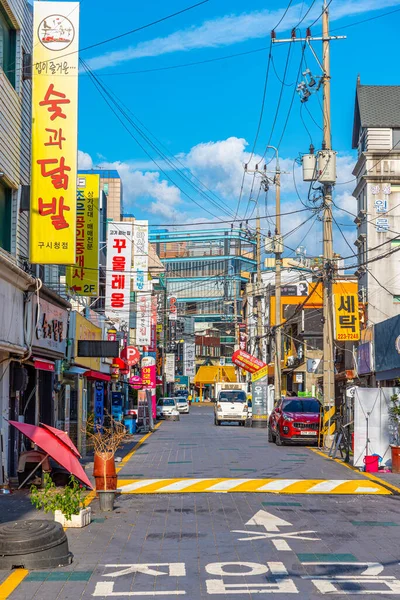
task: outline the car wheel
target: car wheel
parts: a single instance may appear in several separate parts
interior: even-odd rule
[[[269,424],[268,429],[268,442],[272,443],[275,442],[275,437],[272,430],[271,426]]]
[[[280,433],[278,429],[275,436],[275,442],[277,446],[283,446],[284,444],[284,443],[280,435]]]

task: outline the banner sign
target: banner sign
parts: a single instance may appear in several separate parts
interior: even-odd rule
[[[141,366],[142,367],[141,372],[142,382],[144,390],[149,390],[151,397],[151,401],[152,415],[155,421],[156,417],[156,359],[152,357],[147,356],[142,359]]]
[[[126,222],[112,222],[108,224],[107,245],[107,261],[105,311],[107,317],[120,320],[129,323],[130,296],[131,264],[132,262],[132,223]]]
[[[335,316],[334,321],[335,329],[334,336],[337,341],[360,340],[360,334],[359,310],[358,301],[358,293],[333,293],[334,311]]]
[[[252,383],[252,420],[260,422],[260,421],[264,422],[268,420],[268,382],[267,379]]]
[[[251,373],[254,373],[262,368],[268,366],[264,362],[250,354],[242,350],[238,350],[232,354],[232,361],[234,364]]]
[[[184,359],[183,372],[184,376],[194,377],[196,372],[195,365],[195,343],[190,343],[184,342],[183,359]]]
[[[251,377],[251,381],[254,382],[258,381],[264,378],[268,378],[268,373],[269,369],[267,364],[265,367],[263,367],[254,373],[253,373]]]
[[[135,220],[133,224],[133,291],[144,291],[148,289],[148,221]]]
[[[165,359],[165,371],[166,383],[170,383],[175,381],[175,354],[166,354]]]
[[[137,346],[149,346],[151,343],[151,297],[149,292],[136,292],[137,306],[137,319],[136,342]]]
[[[32,90],[32,131],[30,232],[30,262],[42,264],[73,264],[76,259],[75,249],[76,239],[76,203],[77,147],[78,79],[79,2],[34,2],[34,24]]]
[[[167,346],[168,352],[175,352],[177,348],[176,338],[177,336],[177,321],[175,320],[171,320],[173,321],[169,321],[169,331],[168,342]]]
[[[174,296],[172,296],[168,298],[169,313],[169,320],[172,321],[176,321],[177,319],[177,298]]]
[[[94,412],[94,432],[102,432],[102,428],[104,417],[104,383],[102,382],[96,381],[95,384]]]
[[[151,316],[150,320],[151,340],[150,346],[147,349],[148,352],[156,352],[157,348],[157,296],[152,294],[151,299]]]
[[[238,326],[238,331],[239,341],[238,339],[239,345],[239,349],[245,351],[247,350],[247,327],[246,323],[239,323]]]
[[[74,265],[66,268],[66,284],[76,295],[81,296],[97,297],[99,293],[99,206],[100,176],[93,174],[88,175],[79,175],[77,185],[76,218],[76,261]]]

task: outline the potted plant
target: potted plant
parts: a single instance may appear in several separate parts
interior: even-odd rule
[[[93,444],[94,452],[94,467],[93,474],[95,478],[96,491],[100,501],[100,510],[107,511],[113,510],[115,496],[117,485],[117,478],[115,464],[115,453],[122,444],[127,432],[125,426],[121,423],[116,421],[109,415],[107,415],[107,425],[93,423],[88,431],[88,435]]]
[[[391,401],[391,405],[389,409],[389,414],[392,424],[392,442],[391,446],[392,462],[392,473],[400,473],[400,413],[399,394],[393,394],[390,399]]]
[[[91,507],[84,508],[84,490],[77,480],[71,475],[69,484],[63,488],[56,487],[50,475],[47,472],[44,476],[44,486],[39,489],[33,484],[30,489],[30,498],[33,505],[38,509],[43,509],[45,513],[53,512],[55,521],[61,523],[62,527],[79,528],[88,525],[91,521]]]

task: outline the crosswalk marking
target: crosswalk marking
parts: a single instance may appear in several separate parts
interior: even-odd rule
[[[273,480],[268,483],[260,488],[258,491],[263,492],[277,492],[281,491],[290,486],[296,483],[300,480],[290,479],[284,479],[282,480]]]
[[[188,478],[160,479],[124,479],[120,477],[118,481],[118,489],[123,494],[155,494],[188,493],[229,493],[242,492],[288,494],[359,494],[392,495],[388,489],[378,483],[363,479],[345,480],[297,479],[255,479],[221,478],[197,479]]]
[[[320,492],[329,492],[336,488],[338,485],[346,483],[346,480],[328,480],[319,483],[313,486],[310,490],[311,493]]]

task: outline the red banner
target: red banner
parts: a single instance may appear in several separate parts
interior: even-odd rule
[[[232,358],[232,362],[237,366],[251,373],[254,373],[266,366],[266,363],[250,354],[244,351],[239,349],[233,353]]]

